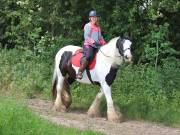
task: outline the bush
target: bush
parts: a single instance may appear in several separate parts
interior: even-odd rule
[[[147,120],[162,122],[166,124],[180,124],[180,117],[179,112],[180,110],[179,85],[177,82],[179,77],[179,68],[175,67],[171,70],[164,68],[160,68],[156,69],[150,66],[138,65],[140,66],[128,66],[122,69],[119,74],[113,86],[112,90],[114,99],[116,104],[121,108],[123,113],[127,118],[144,119],[149,119]],[[163,73],[166,72],[166,74]]]
[[[33,97],[34,95],[42,92],[49,97],[51,86],[51,81],[52,73],[54,66],[54,61],[55,55],[59,49],[65,45],[70,44],[74,41],[68,39],[64,39],[61,37],[56,37],[56,38],[52,40],[48,36],[43,38],[36,48],[36,52],[34,52],[28,49],[19,50],[19,49],[6,50],[6,49],[0,51],[0,60],[1,58],[0,65],[1,65],[0,69],[0,77],[2,78],[0,82],[0,88],[5,91],[12,91],[16,92],[19,91],[23,91],[27,94],[24,94],[29,97]]]
[[[44,90],[45,91],[49,91],[49,83],[46,83],[50,82],[50,78],[48,78],[51,72],[50,73],[50,68],[44,63],[39,61],[38,58],[34,57],[32,53],[28,51],[27,52],[23,52],[15,49],[16,50],[7,51],[3,50],[0,54],[2,59],[0,76],[2,78],[1,81],[0,86],[1,90],[5,91],[9,91],[15,94],[16,92],[19,93],[23,93],[19,91],[25,91],[23,92],[27,94],[25,95],[31,97],[33,92],[34,93],[38,93]],[[45,83],[44,80],[48,81]]]

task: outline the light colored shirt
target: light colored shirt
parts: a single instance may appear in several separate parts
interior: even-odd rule
[[[101,45],[107,44],[106,43],[101,33],[101,30],[99,26],[95,25],[94,25],[90,22],[88,23],[84,26],[84,38],[85,40],[84,45],[91,45],[95,43],[97,43]]]

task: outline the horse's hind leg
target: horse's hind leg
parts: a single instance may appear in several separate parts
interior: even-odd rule
[[[104,94],[102,91],[102,89],[96,96],[96,98],[94,100],[87,113],[89,115],[87,116],[94,117],[100,117],[101,116],[100,111],[100,105],[101,99]]]
[[[67,79],[65,77],[64,81],[63,86],[61,93],[61,95],[62,103],[66,106],[67,110],[70,106],[72,102],[72,99],[70,89],[69,83]]]
[[[61,98],[61,94],[63,89],[64,78],[60,73],[58,76],[57,87],[56,85],[57,94],[54,106],[56,111],[62,111],[62,112],[66,111],[66,107],[63,103]]]

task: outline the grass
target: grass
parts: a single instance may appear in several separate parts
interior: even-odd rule
[[[0,100],[0,135],[101,135],[100,133],[96,133],[91,131],[83,131],[73,128],[69,128],[62,126],[58,126],[50,122],[39,117],[35,114],[24,104],[22,104],[22,101],[18,101],[14,99],[6,98],[8,97],[2,97],[1,95]]]

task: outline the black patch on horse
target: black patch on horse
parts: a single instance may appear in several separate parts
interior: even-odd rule
[[[68,78],[67,76],[67,82],[71,85],[75,80],[75,79],[69,76]]]
[[[109,86],[114,82],[118,69],[117,67],[111,67],[109,72],[106,76],[105,78],[106,82]]]
[[[76,76],[76,73],[72,66],[71,60],[72,54],[72,52],[70,51],[66,51],[62,54],[61,59],[59,66],[61,72],[64,77],[65,77],[68,72],[69,77],[68,78],[68,82],[71,83],[75,80]]]
[[[116,43],[116,47],[117,47],[120,54],[121,56],[125,55],[123,53],[123,45],[125,41],[125,40],[120,37],[119,38]]]
[[[66,51],[62,54],[59,66],[61,72],[64,77],[65,77],[67,73],[68,75],[70,76],[66,77],[68,83],[71,84],[75,81],[76,77],[76,72],[72,66],[71,60],[72,54],[72,52],[70,51]],[[96,85],[100,85],[100,83],[98,82],[92,81],[89,69],[87,67],[86,70],[88,77],[92,84]]]
[[[65,76],[67,72],[67,65],[68,61],[72,55],[72,52],[68,51],[66,51],[62,54],[59,66],[59,68],[63,76]]]

